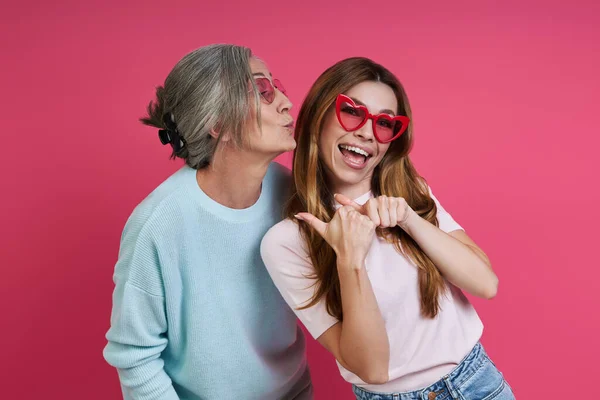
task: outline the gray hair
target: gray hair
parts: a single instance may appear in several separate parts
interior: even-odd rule
[[[236,146],[241,147],[245,141],[243,132],[246,127],[251,108],[249,100],[248,83],[253,85],[258,122],[260,119],[259,94],[255,85],[249,63],[252,53],[249,48],[225,44],[213,44],[195,50],[183,57],[175,66],[166,79],[164,85],[156,87],[156,100],[151,102],[147,109],[148,115],[140,119],[141,123],[161,129],[165,129],[164,115],[170,113],[176,123],[177,129],[185,144],[177,153],[174,149],[171,158],[181,157],[191,168],[200,169],[210,164],[222,134],[227,132]],[[212,129],[219,134],[217,138],[210,134]]]

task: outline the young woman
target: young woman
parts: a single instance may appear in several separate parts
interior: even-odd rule
[[[287,208],[287,219],[271,228],[263,240],[261,250],[267,269],[284,298],[312,335],[336,358],[343,377],[352,384],[358,399],[513,399],[512,391],[478,342],[484,327],[462,290],[485,299],[496,295],[498,281],[485,254],[443,208],[413,166],[409,157],[413,137],[410,106],[405,91],[396,77],[385,68],[365,58],[350,58],[335,64],[319,77],[309,92],[301,108],[296,129],[297,147],[293,163],[293,193]]]
[[[185,160],[186,165],[154,190],[133,212],[125,227],[114,275],[113,311],[104,354],[106,361],[118,369],[124,399],[198,400],[203,399],[312,399],[312,389],[305,356],[305,340],[293,314],[273,284],[260,258],[259,244],[266,231],[281,219],[282,206],[289,187],[289,176],[283,168],[271,162],[277,155],[295,148],[290,110],[292,106],[278,80],[273,78],[266,65],[245,48],[231,45],[211,45],[191,52],[178,62],[156,94],[157,98],[149,107],[143,123],[158,128],[161,142],[172,146],[173,156]]]

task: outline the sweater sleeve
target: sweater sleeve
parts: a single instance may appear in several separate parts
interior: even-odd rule
[[[117,369],[123,394],[125,400],[179,400],[170,378],[164,370],[164,363],[160,354],[166,347],[168,342],[164,292],[158,250],[148,231],[134,221],[128,222],[123,234],[119,256],[114,275],[115,288],[113,294],[113,303],[110,328],[106,336],[108,343],[103,352],[105,360]]]

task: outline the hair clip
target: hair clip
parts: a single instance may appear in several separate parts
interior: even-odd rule
[[[161,129],[158,131],[159,139],[163,145],[170,144],[173,148],[176,154],[185,146],[185,142],[181,136],[178,130],[172,113],[166,113],[163,117],[163,122],[167,129]]]

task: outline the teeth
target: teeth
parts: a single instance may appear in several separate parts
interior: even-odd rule
[[[357,153],[366,157],[369,157],[369,154],[365,151],[359,148],[351,146],[345,145],[340,145],[340,147],[353,152]]]

